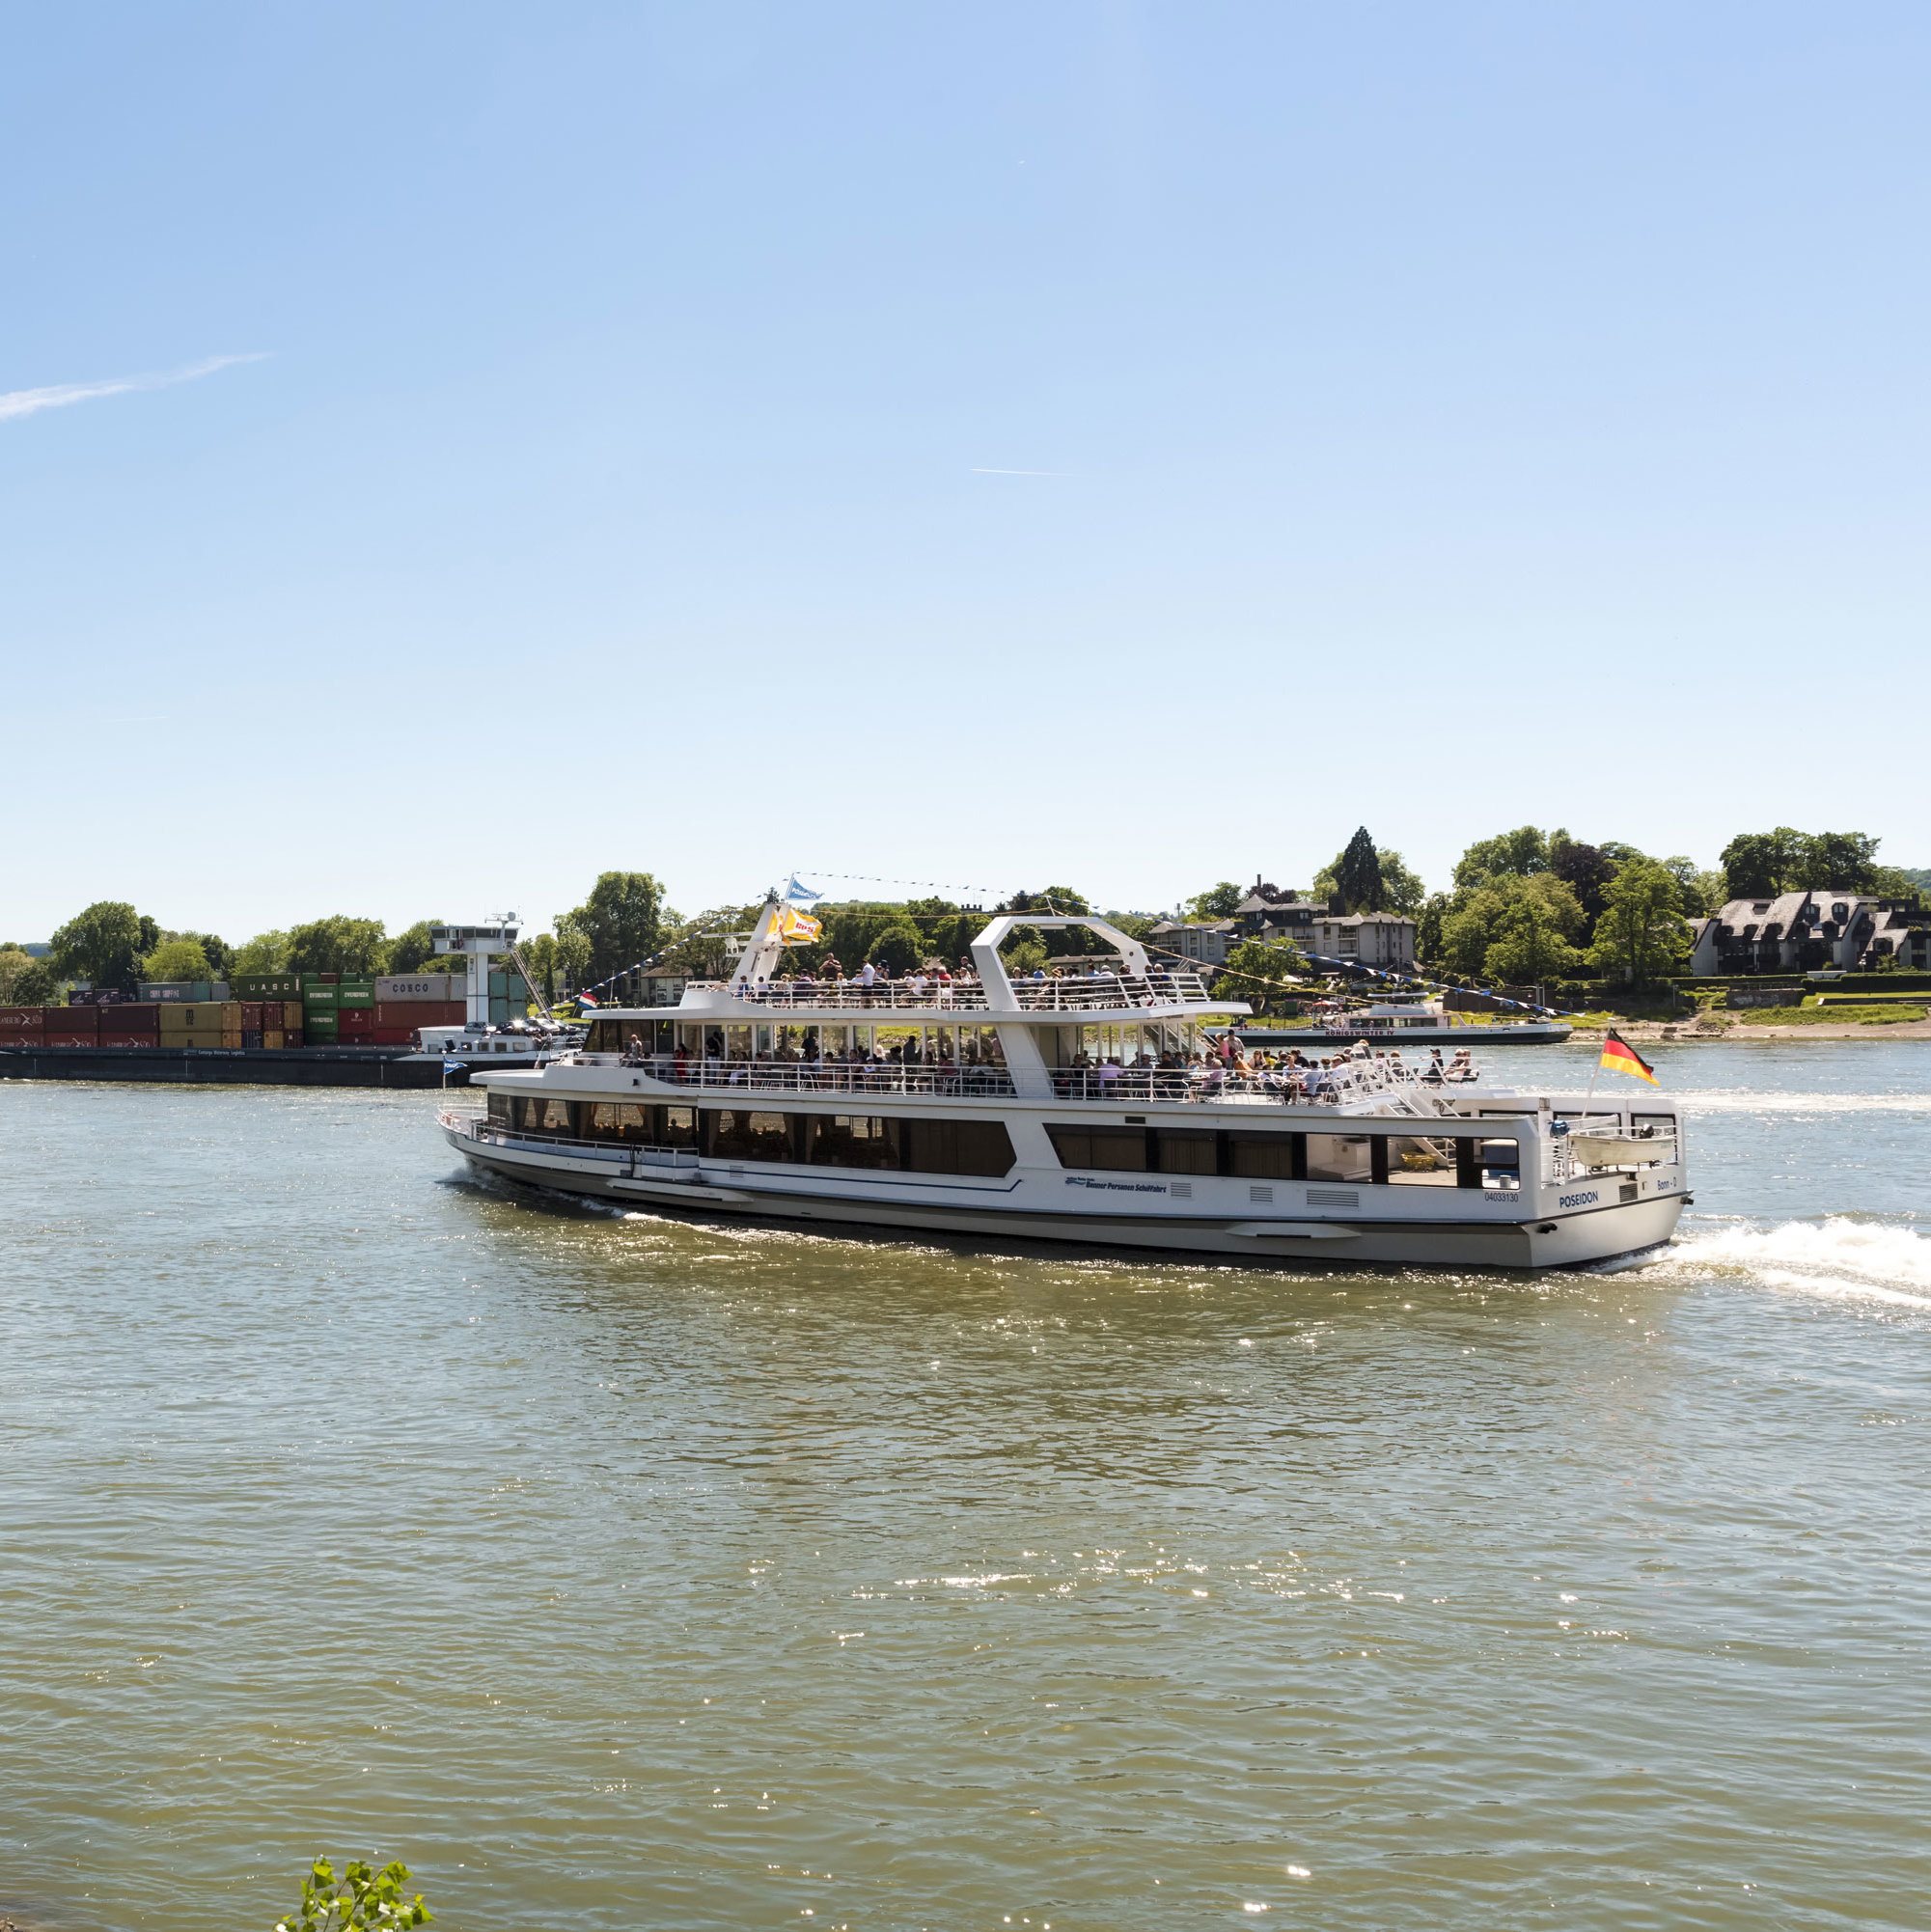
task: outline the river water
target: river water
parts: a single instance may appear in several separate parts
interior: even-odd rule
[[[1931,1463],[1931,1046],[1864,1042],[1657,1047],[1667,1090],[1688,1099],[1695,1208],[1664,1259],[1548,1278],[1305,1274],[851,1242],[522,1205],[465,1183],[430,1125],[436,1095],[0,1085],[0,1911],[49,1930],[271,1924],[315,1851],[406,1858],[447,1928],[1120,1928],[1286,1923],[1331,1928],[1921,1927],[1931,1922],[1931,1593],[1923,1512]],[[1545,1082],[1589,1053],[1522,1049],[1495,1060]]]

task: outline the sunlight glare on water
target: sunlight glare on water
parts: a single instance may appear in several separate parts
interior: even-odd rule
[[[1342,1928],[1915,1927],[1925,1922],[1931,1607],[1921,1552],[1931,1394],[1924,1044],[1655,1049],[1667,1094],[1688,1102],[1696,1204],[1674,1248],[1617,1269],[1531,1278],[1283,1271],[849,1240],[533,1205],[464,1182],[430,1126],[435,1096],[1,1086],[0,1702],[0,1911],[49,1932],[199,1923],[210,1897],[234,1923],[269,1925],[316,1851],[406,1857],[446,1926],[1159,1927],[1262,1922]],[[1497,1071],[1581,1086],[1590,1056],[1518,1050]]]

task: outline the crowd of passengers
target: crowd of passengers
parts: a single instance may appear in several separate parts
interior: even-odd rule
[[[1363,1041],[1340,1053],[1313,1059],[1295,1049],[1249,1052],[1230,1031],[1195,1054],[1144,1052],[1128,1059],[1079,1056],[1071,1066],[1053,1070],[1056,1089],[1063,1098],[1080,1091],[1105,1099],[1112,1090],[1172,1094],[1242,1090],[1277,1093],[1283,1101],[1331,1099],[1369,1079],[1376,1087],[1412,1081],[1429,1087],[1470,1082],[1479,1078],[1469,1049],[1458,1049],[1449,1060],[1435,1046],[1425,1061],[1405,1062],[1400,1050],[1372,1048]],[[917,1069],[942,1076],[980,1077],[1005,1070],[1000,1059],[981,1061],[969,1052],[959,1061],[945,1047],[928,1057],[915,1039],[873,1050],[784,1046],[748,1055],[728,1053],[714,1045],[699,1056],[682,1044],[669,1056],[656,1056],[638,1034],[627,1040],[622,1063],[634,1066],[670,1063],[661,1069],[675,1082],[750,1084],[753,1068],[786,1064],[834,1074],[841,1068],[871,1074]]]
[[[979,992],[981,983],[969,954],[961,955],[956,970],[934,958],[895,980],[887,968],[867,960],[848,976],[836,954],[828,954],[815,971],[804,966],[795,976],[774,980],[741,975],[731,984],[734,997],[754,1003],[776,1001],[796,1006],[856,997],[862,1005],[876,1002],[949,1005],[963,991]],[[1151,1001],[1174,997],[1178,989],[1175,975],[1164,967],[1152,966],[1144,980],[1128,979],[1096,963],[1084,973],[1039,967],[1013,976],[1013,984],[1024,986],[1059,980],[1069,982],[1071,989],[1095,982],[1111,986],[1145,987]]]

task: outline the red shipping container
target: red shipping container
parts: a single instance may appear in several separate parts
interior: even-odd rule
[[[372,1009],[345,1009],[338,1015],[337,1033],[340,1039],[366,1039],[373,1030]]]
[[[241,1002],[242,1012],[241,1026],[244,1031],[260,1031],[265,1024],[263,1013],[263,1002]]]
[[[152,1038],[158,1035],[161,1008],[158,1003],[142,1003],[118,1006],[102,1010],[100,1024],[122,1033],[136,1034]]]
[[[98,1037],[98,1045],[104,1048],[138,1049],[144,1050],[157,1047],[158,1035],[152,1033],[125,1033],[103,1031]]]
[[[370,1036],[372,1044],[389,1046],[412,1046],[415,1040],[414,1029],[377,1026]]]
[[[98,1035],[101,1008],[92,1006],[44,1008],[44,1028],[49,1036],[57,1030],[65,1034],[82,1034],[92,1037]]]
[[[10,1035],[24,1034],[39,1035],[43,1031],[45,1008],[37,1007],[0,1007],[0,1037]]]
[[[64,1029],[58,1030],[49,1029],[39,1043],[47,1047],[97,1047],[99,1042],[98,1029],[84,1031]]]

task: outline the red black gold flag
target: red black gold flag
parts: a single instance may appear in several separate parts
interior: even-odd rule
[[[1629,1074],[1658,1085],[1653,1069],[1626,1043],[1614,1032],[1607,1032],[1599,1064],[1601,1068]]]

